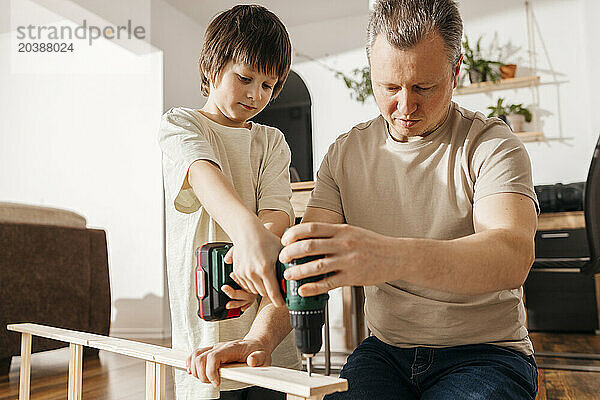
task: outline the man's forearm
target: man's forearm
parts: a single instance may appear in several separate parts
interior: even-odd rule
[[[440,240],[397,238],[389,238],[390,262],[382,271],[387,280],[402,280],[416,285],[447,292],[473,295],[520,287],[526,277],[534,257],[533,241],[509,230],[499,229],[491,229],[453,240]]]

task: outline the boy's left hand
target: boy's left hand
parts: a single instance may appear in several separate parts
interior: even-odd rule
[[[198,349],[191,353],[187,359],[187,372],[205,383],[212,383],[214,387],[218,387],[221,383],[219,369],[222,364],[237,362],[246,362],[248,366],[254,367],[271,365],[271,354],[267,350],[265,345],[259,341],[247,339],[243,339],[218,344],[214,346],[206,347]]]
[[[235,289],[228,285],[222,285],[221,289],[231,300],[226,305],[226,309],[241,308],[242,313],[245,311],[253,304],[257,297],[257,295],[247,292],[241,289]]]

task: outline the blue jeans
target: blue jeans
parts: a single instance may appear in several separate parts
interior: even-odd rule
[[[372,336],[364,340],[349,357],[339,376],[347,379],[349,388],[347,392],[334,393],[325,397],[326,400],[355,399],[375,400],[382,399],[420,399],[435,400],[458,399],[462,400],[489,399],[507,400],[520,399],[536,399],[538,380],[537,367],[534,358],[504,347],[483,344],[441,348],[420,347],[404,349],[389,345]]]

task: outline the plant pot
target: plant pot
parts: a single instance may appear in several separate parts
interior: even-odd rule
[[[524,130],[525,118],[523,115],[519,114],[510,114],[508,115],[507,116],[507,121],[511,127],[514,133],[515,132],[523,132]]]
[[[483,74],[478,71],[474,69],[469,69],[471,70],[468,70],[469,79],[472,85],[473,84],[480,83],[480,82],[484,82],[488,79],[487,78],[486,74],[484,72]]]
[[[515,64],[506,64],[499,67],[500,72],[502,80],[503,79],[507,79],[514,78],[515,76],[517,65]]]

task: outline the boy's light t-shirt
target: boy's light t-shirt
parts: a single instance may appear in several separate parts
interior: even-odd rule
[[[283,135],[278,129],[254,123],[250,129],[225,127],[212,121],[196,110],[181,107],[169,109],[162,118],[159,136],[159,142],[163,155],[163,169],[165,193],[167,256],[167,269],[172,325],[172,348],[190,352],[200,347],[210,346],[219,342],[242,339],[250,329],[258,308],[256,302],[238,318],[216,322],[204,322],[197,314],[198,304],[195,293],[195,249],[210,241],[231,241],[227,235],[203,208],[192,189],[182,189],[190,166],[195,160],[209,160],[216,164],[230,181],[246,207],[255,214],[264,209],[285,211],[290,217],[290,222],[294,223],[289,175],[290,151]],[[179,399],[218,398],[218,390],[181,370],[175,370],[176,396]],[[272,353],[272,365],[299,369],[300,363],[292,331]],[[220,390],[240,389],[248,385],[222,379]]]

